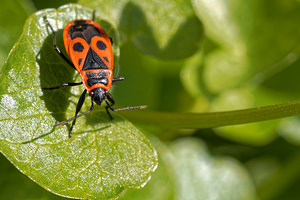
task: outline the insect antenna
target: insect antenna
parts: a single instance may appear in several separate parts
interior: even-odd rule
[[[146,109],[147,107],[147,105],[143,105],[141,106],[137,106],[127,107],[115,109],[111,110],[116,112],[119,111],[127,110],[138,109]]]

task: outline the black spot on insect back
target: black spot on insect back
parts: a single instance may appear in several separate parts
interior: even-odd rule
[[[105,50],[107,47],[105,43],[101,41],[97,41],[97,45],[96,43],[98,49],[103,50]]]
[[[82,52],[84,50],[84,46],[80,43],[78,42],[73,45],[73,50],[78,52]]]
[[[80,65],[82,61],[82,59],[81,57],[78,61],[78,65]]]

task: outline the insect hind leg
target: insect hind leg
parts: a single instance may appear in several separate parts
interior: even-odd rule
[[[73,63],[65,56],[57,45],[56,41],[57,35],[52,26],[49,22],[46,16],[44,16],[44,20],[47,26],[49,26],[54,36],[53,41],[53,45],[55,50],[69,65],[76,70],[76,69]]]

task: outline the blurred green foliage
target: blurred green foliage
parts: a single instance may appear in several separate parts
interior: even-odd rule
[[[294,0],[236,0],[224,1],[212,0],[208,1],[202,0],[133,1],[123,0],[118,1],[78,0],[81,5],[95,9],[98,17],[108,22],[117,29],[120,45],[120,59],[116,67],[119,75],[127,78],[123,83],[119,83],[112,89],[118,107],[147,104],[149,110],[172,112],[189,112],[196,113],[242,109],[299,100],[300,88],[297,83],[300,72],[300,28],[298,24],[300,17],[300,0]],[[284,119],[201,130],[180,130],[165,126],[161,127],[146,125],[138,126],[152,141],[158,152],[160,165],[149,182],[143,189],[124,192],[120,198],[133,200],[144,199],[196,199],[231,199],[295,200],[299,198],[300,174],[300,118],[293,117]],[[56,7],[65,3],[60,1],[45,1],[15,0],[2,4],[0,24],[0,61],[2,65],[12,46],[22,31],[23,23],[30,14],[39,9],[50,7]],[[1,199],[63,199],[43,190],[33,182],[28,180],[3,157],[0,160]]]

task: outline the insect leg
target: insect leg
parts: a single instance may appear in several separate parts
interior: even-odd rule
[[[109,92],[108,92],[106,96],[107,98],[107,100],[105,100],[107,105],[105,108],[106,108],[106,111],[109,116],[112,121],[113,119],[113,118],[108,109],[112,110],[113,112],[114,110],[114,108],[112,107],[115,103],[114,99],[113,98]],[[108,103],[111,102],[111,104]]]
[[[96,10],[93,10],[92,22],[93,21],[95,21]]]
[[[86,97],[87,90],[85,89],[79,99],[76,109],[75,117],[70,128],[69,133],[69,139],[71,136],[72,130],[74,125],[75,125],[78,113],[81,109]]]
[[[111,42],[111,45],[113,45],[113,40],[110,36],[109,38]]]
[[[75,86],[80,85],[83,83],[81,82],[79,83],[62,83],[61,85],[53,87],[47,88],[41,88],[44,90],[49,90],[58,89],[62,87]]]
[[[124,77],[114,77],[112,80],[112,82],[121,81],[125,80],[124,79]]]
[[[72,130],[74,125],[75,125],[75,120],[80,117],[89,113],[93,110],[94,106],[93,98],[91,101],[91,106],[89,110],[85,112],[80,114],[81,115],[77,115],[81,108],[85,99],[86,89],[82,94],[78,102],[76,110],[76,113],[74,117],[67,120],[54,125],[54,127],[55,127],[66,124],[67,123],[71,121],[73,121],[73,122],[69,131],[69,137],[71,137]]]
[[[76,70],[76,69],[73,63],[63,54],[59,48],[56,43],[56,39],[57,35],[54,30],[53,28],[47,19],[47,18],[48,17],[44,16],[45,23],[49,26],[54,36],[53,43],[53,45],[56,51],[70,66]]]
[[[108,91],[106,95],[108,101],[111,102],[111,106],[112,106],[116,103],[115,102],[112,96]]]

